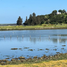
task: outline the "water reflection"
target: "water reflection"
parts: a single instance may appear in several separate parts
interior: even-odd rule
[[[61,43],[65,43],[67,40],[67,39],[53,39],[55,38],[51,39],[54,43],[58,43],[57,42]]]

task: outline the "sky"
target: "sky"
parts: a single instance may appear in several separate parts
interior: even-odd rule
[[[23,20],[24,23],[25,20],[27,15],[28,19],[31,13],[32,15],[33,12],[37,15],[35,16],[39,15],[43,15],[50,14],[53,10],[57,10],[58,12],[59,9],[63,9],[61,10],[65,9],[67,12],[67,7],[66,3],[67,5],[67,0],[0,0],[0,24],[16,24],[17,22],[18,17],[19,17],[20,15]]]

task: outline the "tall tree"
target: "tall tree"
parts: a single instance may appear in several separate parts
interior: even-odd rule
[[[22,21],[23,22],[21,17],[19,16],[18,20],[17,21],[17,25],[22,25]]]

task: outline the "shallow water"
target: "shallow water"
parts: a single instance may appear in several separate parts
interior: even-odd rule
[[[44,54],[48,56],[50,55],[54,55],[58,53],[67,53],[67,29],[57,29],[55,30],[20,30],[6,31],[0,31],[0,59],[10,58],[9,59],[9,60],[13,58],[17,58],[21,56],[25,56],[23,57],[27,58],[31,57],[36,56],[40,57],[44,55]]]

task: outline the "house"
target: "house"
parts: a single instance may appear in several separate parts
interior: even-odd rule
[[[61,14],[61,12],[57,12],[57,14]]]

